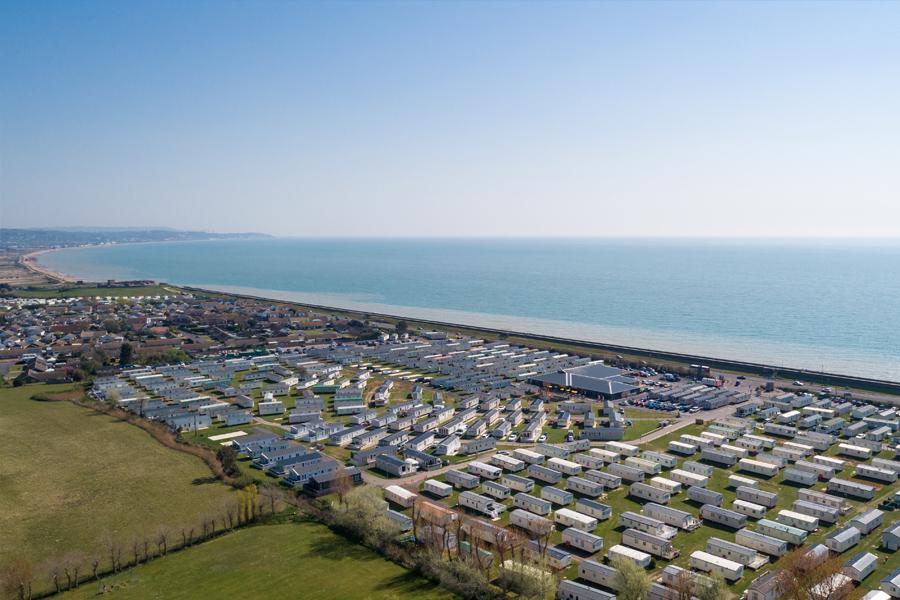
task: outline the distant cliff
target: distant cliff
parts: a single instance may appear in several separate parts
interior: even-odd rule
[[[216,233],[197,231],[181,231],[172,229],[98,228],[22,229],[0,228],[0,250],[15,250],[79,246],[84,245],[118,243],[207,240],[212,239],[257,239],[271,237],[265,234],[255,233]]]

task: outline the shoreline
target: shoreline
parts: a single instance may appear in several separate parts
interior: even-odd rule
[[[23,255],[19,258],[19,263],[26,269],[32,272],[56,281],[57,283],[70,284],[77,283],[79,280],[70,275],[52,270],[44,266],[39,263],[38,257],[62,249],[51,248],[31,252]]]

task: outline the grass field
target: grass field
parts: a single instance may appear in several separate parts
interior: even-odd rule
[[[13,557],[24,557],[36,563],[75,550],[88,553],[96,549],[108,535],[127,545],[136,535],[151,534],[161,525],[174,526],[187,522],[194,524],[202,515],[220,510],[231,489],[217,482],[209,483],[210,471],[200,459],[164,447],[138,428],[65,401],[43,402],[31,400],[33,393],[67,390],[70,386],[33,385],[0,389],[0,552],[0,565]]]
[[[104,580],[113,590],[103,596],[121,600],[199,598],[296,598],[322,600],[367,599],[376,600],[446,600],[453,596],[401,567],[382,558],[365,548],[345,540],[318,523],[260,526],[241,530]],[[90,583],[62,596],[68,600],[93,597],[97,594],[98,584]]]
[[[162,286],[143,286],[141,287],[117,288],[79,287],[71,287],[36,289],[31,290],[25,289],[18,289],[13,292],[15,296],[26,298],[62,298],[85,297],[117,297],[173,295],[176,289]]]

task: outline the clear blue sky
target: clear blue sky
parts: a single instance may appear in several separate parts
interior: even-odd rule
[[[900,3],[658,2],[611,3],[416,2],[153,2],[3,2],[0,6],[0,169],[0,222],[4,226],[121,225],[259,231],[285,235],[553,235],[900,236]]]

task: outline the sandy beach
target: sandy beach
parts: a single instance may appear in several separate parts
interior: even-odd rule
[[[21,257],[21,262],[22,266],[31,271],[55,281],[62,283],[76,283],[78,280],[69,275],[51,270],[41,265],[38,261],[39,256],[55,251],[55,249],[43,249],[26,254]]]

